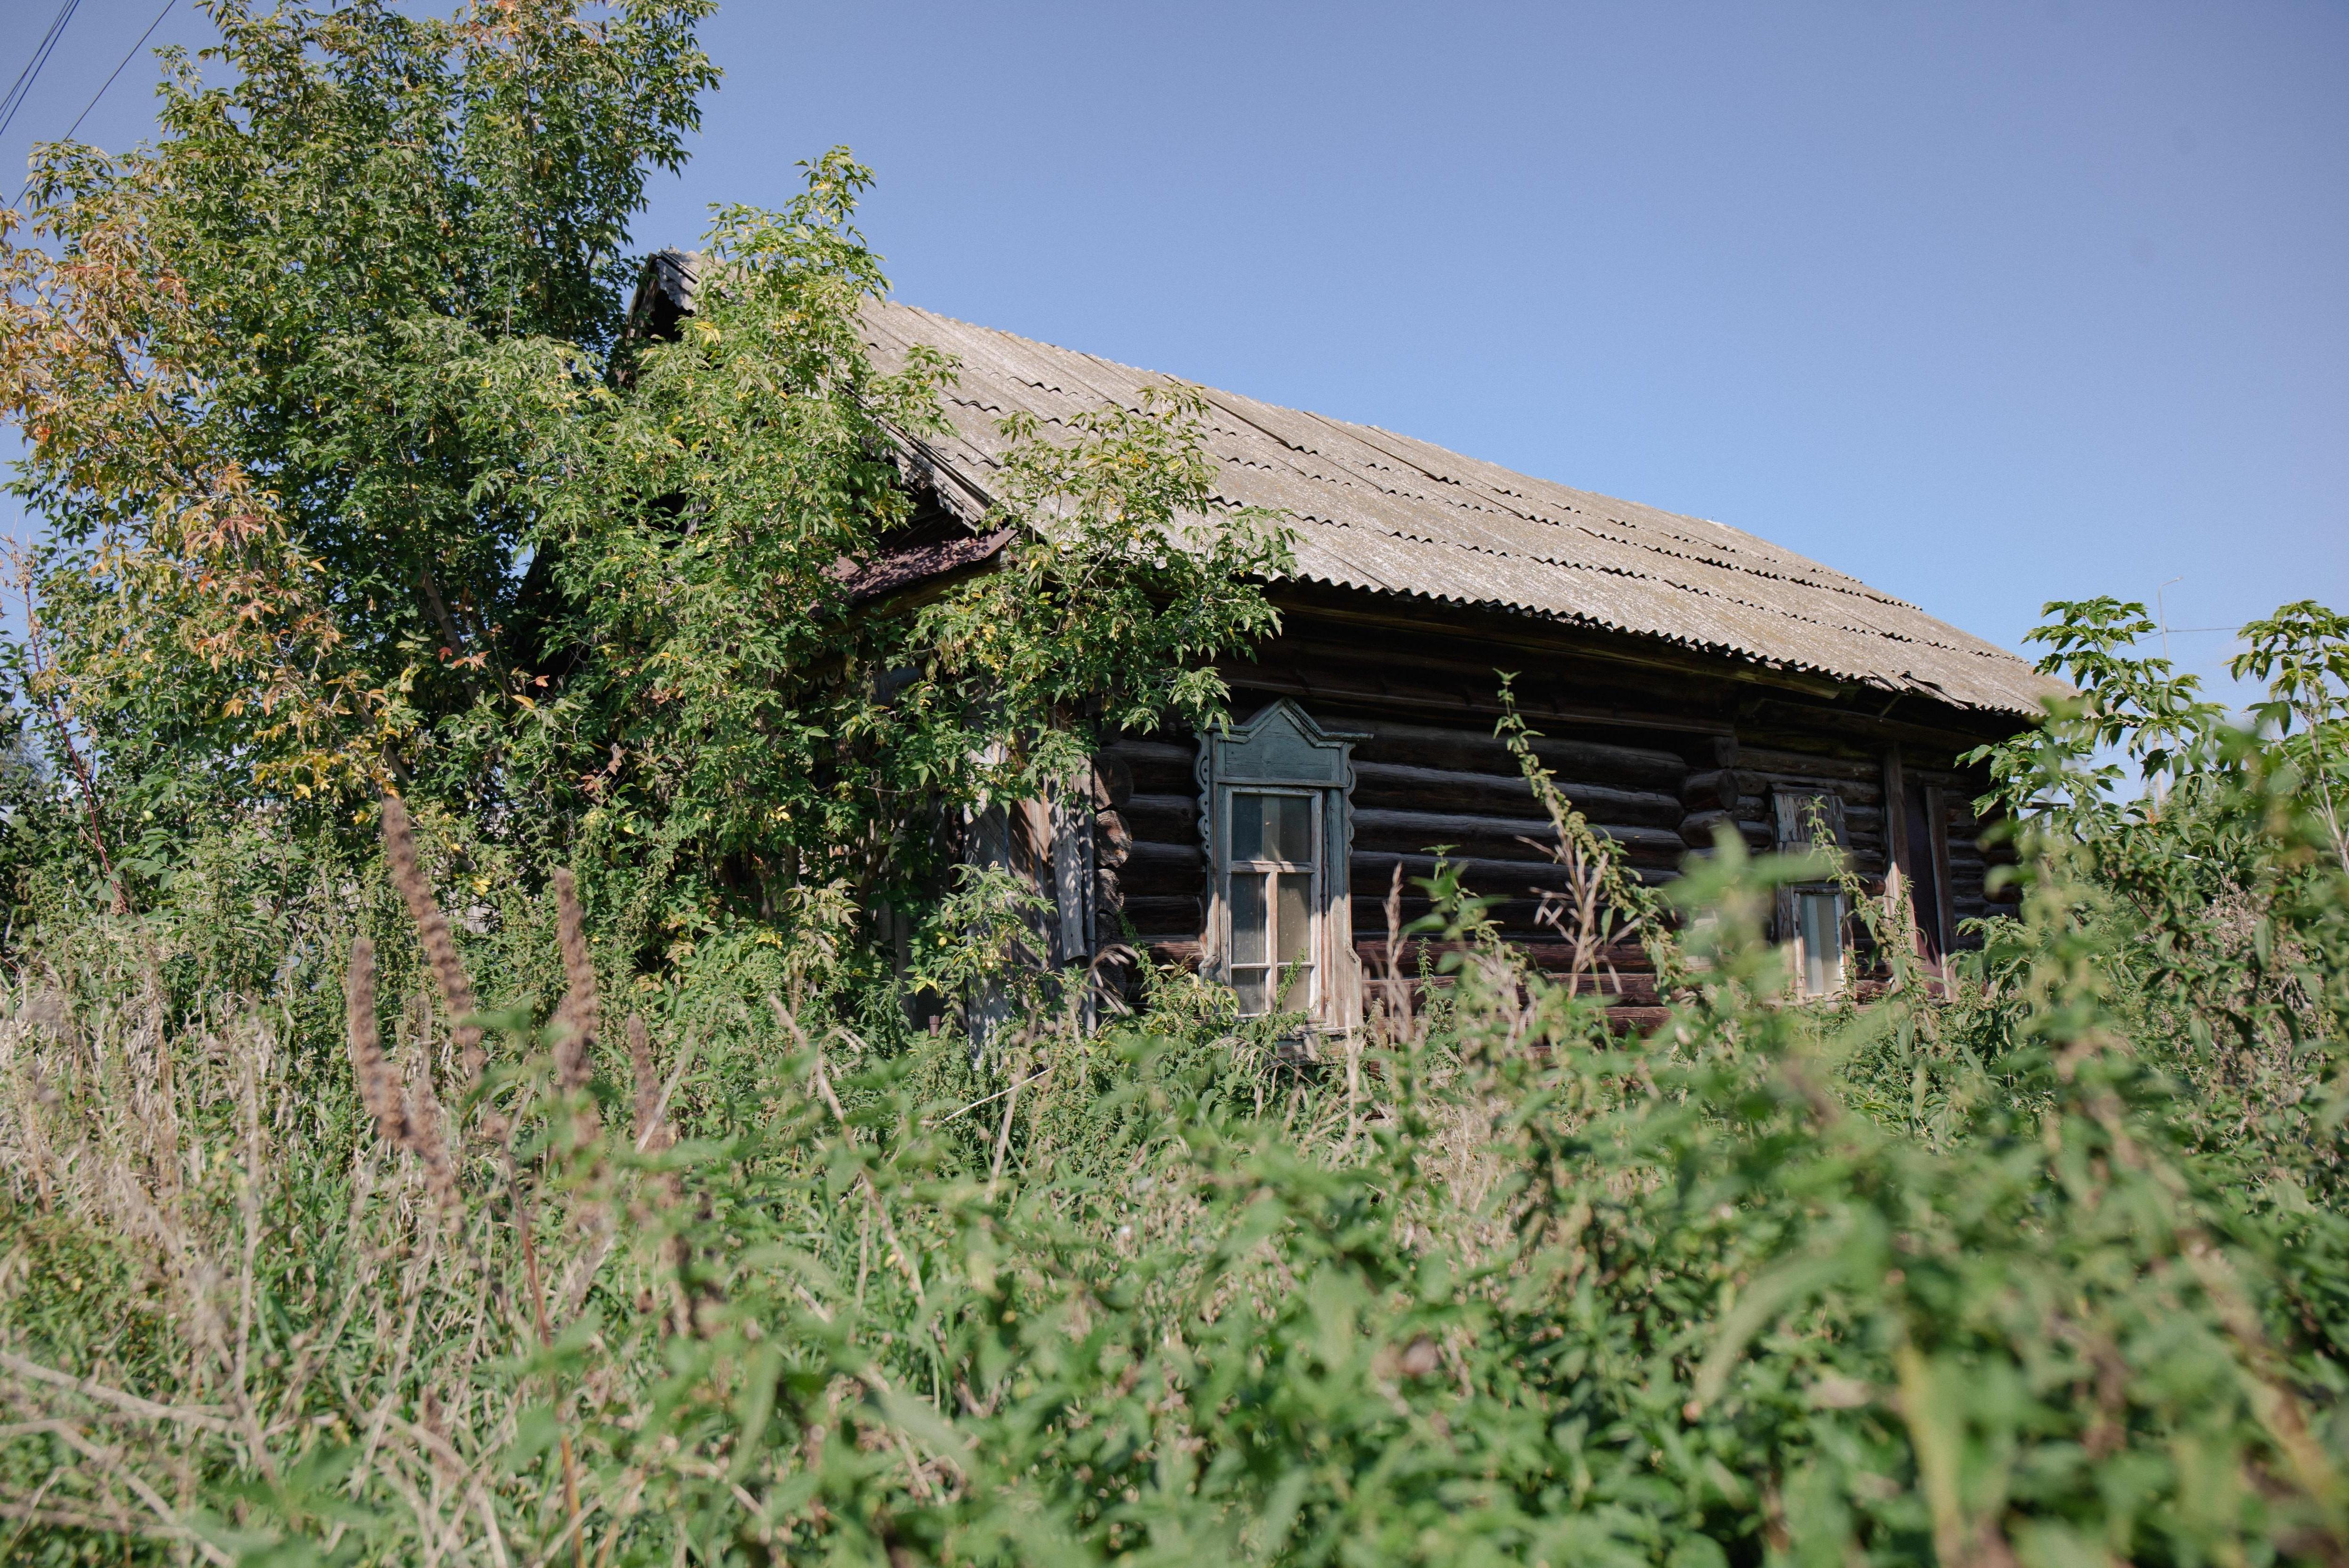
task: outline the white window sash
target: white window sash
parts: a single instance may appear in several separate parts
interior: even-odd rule
[[[1233,802],[1241,795],[1307,800],[1310,860],[1302,862],[1259,857],[1246,859],[1226,857],[1220,872],[1221,895],[1216,902],[1225,923],[1222,947],[1236,989],[1243,970],[1262,975],[1264,1006],[1260,1013],[1246,1016],[1266,1016],[1287,1010],[1277,1005],[1286,993],[1284,977],[1301,965],[1308,984],[1303,1011],[1317,1017],[1321,1010],[1326,919],[1323,873],[1330,789],[1246,784],[1220,786],[1218,807],[1224,843],[1232,843]],[[1242,874],[1266,879],[1263,962],[1244,964],[1238,960],[1233,883]],[[1280,947],[1279,878],[1301,874],[1309,877],[1303,956],[1282,963],[1278,956]]]

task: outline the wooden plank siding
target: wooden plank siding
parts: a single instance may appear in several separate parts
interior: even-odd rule
[[[1431,876],[1442,844],[1472,892],[1498,900],[1491,913],[1506,934],[1544,963],[1563,962],[1556,934],[1536,924],[1542,890],[1563,890],[1564,874],[1541,850],[1552,830],[1494,725],[1502,713],[1497,670],[1515,670],[1518,709],[1542,736],[1536,750],[1564,792],[1650,884],[1665,882],[1726,823],[1757,853],[1775,849],[1772,792],[1832,793],[1840,799],[1853,866],[1872,894],[1881,895],[1888,862],[1885,758],[1897,749],[1909,789],[1931,789],[1945,804],[1951,910],[1960,920],[1983,915],[1986,854],[1969,805],[1986,781],[1954,762],[1978,738],[1909,703],[1896,716],[1884,694],[1723,677],[1722,660],[1643,661],[1528,635],[1520,620],[1506,637],[1478,636],[1454,614],[1364,616],[1292,595],[1283,603],[1285,629],[1250,661],[1226,666],[1234,716],[1243,720],[1277,698],[1290,697],[1328,727],[1355,732],[1350,869],[1356,948],[1368,980],[1384,974],[1387,892],[1400,864],[1406,924],[1429,907],[1412,879]],[[1104,936],[1124,924],[1163,961],[1196,962],[1207,894],[1194,737],[1164,735],[1120,738],[1104,753],[1104,773],[1119,782],[1100,820],[1100,896]],[[1629,1026],[1648,1021],[1657,1002],[1644,956],[1634,947],[1615,951]]]

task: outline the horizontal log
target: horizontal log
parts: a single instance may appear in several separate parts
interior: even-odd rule
[[[1734,815],[1739,810],[1744,793],[1737,769],[1713,769],[1689,774],[1683,781],[1680,794],[1681,804],[1689,811],[1721,811]]]
[[[1179,859],[1173,847],[1156,847],[1159,852],[1133,856],[1113,872],[1128,896],[1172,895],[1200,896],[1207,884],[1203,861],[1195,858],[1186,861]]]
[[[1350,799],[1355,808],[1445,810],[1507,816],[1526,816],[1537,812],[1532,788],[1521,775],[1491,774],[1402,764],[1357,761]]]
[[[1355,764],[1356,780],[1351,798],[1357,809],[1396,809],[1504,816],[1530,816],[1539,813],[1532,786],[1521,774],[1491,774],[1395,763],[1365,761]],[[1573,808],[1588,816],[1637,826],[1674,827],[1682,812],[1678,799],[1665,792],[1630,789],[1560,778],[1556,784]]]
[[[1118,756],[1131,766],[1192,766],[1196,753],[1195,742],[1189,739],[1174,740],[1159,738],[1121,737],[1102,748],[1105,752]]]
[[[1194,875],[1203,875],[1206,868],[1205,852],[1197,843],[1172,843],[1157,841],[1136,840],[1129,847],[1125,867],[1128,872],[1143,867],[1177,869]]]
[[[1123,895],[1129,900],[1160,897],[1179,897],[1196,902],[1205,895],[1206,880],[1202,867],[1195,861],[1186,866],[1178,862],[1138,859],[1131,860],[1115,872]]]
[[[1541,875],[1541,868],[1486,861],[1450,862],[1460,869],[1460,884],[1469,895],[1523,904],[1528,924],[1546,903],[1557,903],[1570,892],[1558,878]],[[1391,889],[1393,862],[1392,858],[1374,878],[1364,876],[1359,866],[1351,883],[1351,898],[1357,911],[1357,930],[1364,935],[1377,934],[1385,925],[1381,909]],[[1415,857],[1403,861],[1403,898],[1406,904],[1427,903],[1423,884],[1432,879],[1434,861]],[[1627,867],[1627,880],[1650,887],[1666,885],[1679,873]]]
[[[1708,849],[1714,843],[1716,830],[1724,825],[1731,827],[1743,840],[1751,852],[1766,852],[1775,848],[1775,831],[1772,825],[1764,822],[1740,820],[1724,810],[1715,810],[1692,813],[1682,819],[1678,830],[1682,842],[1689,848]]]
[[[1637,942],[1619,942],[1599,950],[1592,958],[1597,965],[1627,975],[1649,973],[1652,967],[1644,947]],[[1523,940],[1514,944],[1536,967],[1547,971],[1564,971],[1571,964],[1575,946],[1561,940]],[[1464,944],[1446,944],[1424,938],[1406,937],[1395,944],[1400,951],[1400,968],[1406,973],[1416,970],[1423,954],[1432,965],[1447,951],[1463,950]],[[1388,944],[1384,936],[1356,939],[1354,946],[1366,974],[1384,975]]]
[[[1462,869],[1462,877],[1478,894],[1531,898],[1541,892],[1565,892],[1568,889],[1570,873],[1567,868],[1547,861],[1455,858],[1446,863]],[[1432,857],[1360,852],[1351,859],[1350,882],[1355,898],[1382,901],[1392,888],[1395,865],[1402,864],[1404,896],[1420,896],[1414,879],[1432,876],[1435,863]]]
[[[1487,907],[1486,916],[1499,935],[1514,943],[1558,940],[1555,927],[1537,921],[1539,907],[1533,900],[1506,901]],[[1406,926],[1432,913],[1424,900],[1407,904],[1403,915]],[[1358,930],[1373,919],[1373,912],[1358,905],[1354,913]],[[1383,914],[1377,914],[1378,929],[1383,930]]]
[[[1829,779],[1882,789],[1882,764],[1878,761],[1748,745],[1741,745],[1738,760],[1740,770],[1793,779]]]
[[[1202,901],[1195,896],[1186,898],[1158,895],[1141,897],[1129,895],[1124,902],[1123,919],[1148,940],[1171,935],[1195,941],[1204,924]]]
[[[1574,992],[1622,1005],[1656,1005],[1656,974],[1643,953],[1638,953],[1636,965],[1607,965],[1601,957],[1574,978]],[[1436,942],[1402,942],[1392,978],[1414,989],[1420,975],[1448,975],[1444,960],[1458,952],[1454,972],[1469,958],[1464,944]],[[1561,942],[1510,942],[1533,970],[1551,981],[1565,981],[1574,962],[1574,948]],[[1385,943],[1355,944],[1355,958],[1361,961],[1363,996],[1375,1001],[1389,983]]]
[[[1198,802],[1195,796],[1137,793],[1130,798],[1121,813],[1134,842],[1183,843],[1196,845],[1200,837],[1198,830]]]
[[[1518,841],[1522,838],[1544,846],[1555,841],[1554,826],[1546,819],[1514,819],[1434,812],[1379,810],[1356,811],[1353,815],[1356,852],[1384,851],[1406,853],[1428,851],[1438,844],[1449,844],[1474,857],[1506,861],[1520,853],[1541,852]],[[1621,824],[1592,824],[1594,831],[1619,843],[1634,855],[1670,855],[1675,859],[1683,849],[1678,831]]]
[[[1541,892],[1563,893],[1567,889],[1562,868],[1521,862],[1463,860],[1447,862],[1457,871],[1461,886],[1471,895],[1501,900],[1496,908],[1513,912],[1506,918],[1531,930],[1543,903]],[[1420,882],[1433,877],[1436,861],[1431,857],[1373,854],[1355,857],[1350,878],[1356,932],[1372,935],[1384,929],[1383,903],[1391,889],[1395,865],[1402,865],[1405,910],[1424,913],[1428,902]],[[1627,866],[1626,874],[1642,886],[1658,887],[1673,881],[1679,872],[1659,868]],[[1406,921],[1417,916],[1407,912]]]
[[[1255,663],[1228,662],[1219,668],[1237,692],[1234,709],[1247,713],[1263,696],[1289,696],[1318,714],[1330,704],[1363,713],[1473,716],[1488,725],[1502,715],[1496,666],[1525,672],[1516,687],[1517,710],[1552,734],[1562,725],[1658,732],[1702,743],[1730,730],[1719,711],[1721,689],[1690,683],[1683,675],[1651,666],[1574,660],[1555,647],[1508,650],[1459,634],[1415,635],[1399,627],[1348,627],[1334,642],[1328,634],[1299,635],[1296,628],[1260,650]]]
[[[1105,748],[1105,755],[1122,764],[1129,777],[1129,789],[1142,793],[1195,793],[1196,742],[1121,739]]]
[[[1356,758],[1468,772],[1504,774],[1516,770],[1516,758],[1500,739],[1475,731],[1372,718],[1367,723],[1370,738],[1355,745]],[[1546,738],[1534,743],[1537,758],[1557,777],[1612,787],[1677,793],[1688,769],[1686,760],[1675,752],[1595,742]]]
[[[1366,870],[1375,870],[1377,886],[1382,894],[1394,864],[1399,859],[1404,866],[1404,879],[1407,887],[1413,877],[1430,875],[1436,861],[1431,857],[1373,852],[1354,857],[1353,884],[1358,891],[1369,886],[1362,879]],[[1519,886],[1535,887],[1547,862],[1531,861],[1488,861],[1454,857],[1447,863],[1475,869],[1476,874],[1508,873],[1519,876]],[[1622,870],[1629,880],[1648,887],[1661,887],[1678,879],[1680,864],[1689,852],[1683,849],[1670,866],[1649,863],[1628,858]]]

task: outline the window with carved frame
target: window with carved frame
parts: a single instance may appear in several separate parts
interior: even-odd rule
[[[1204,972],[1236,991],[1243,1015],[1299,1014],[1316,1029],[1344,1029],[1359,1017],[1359,982],[1352,947],[1347,871],[1351,735],[1325,729],[1299,707],[1284,699],[1260,711],[1245,724],[1202,737],[1199,761],[1203,834],[1211,880],[1203,944]]]

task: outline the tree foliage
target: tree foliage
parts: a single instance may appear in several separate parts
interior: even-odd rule
[[[257,11],[243,0],[208,6],[220,37],[205,57],[226,84],[203,86],[193,62],[168,54],[156,144],[114,159],[74,144],[48,148],[34,172],[31,239],[5,250],[8,322],[0,401],[31,438],[16,486],[51,528],[36,573],[49,657],[38,676],[57,685],[119,793],[168,796],[202,779],[293,796],[425,774],[461,791],[497,764],[496,719],[538,671],[544,584],[519,567],[538,525],[522,474],[536,435],[521,415],[556,387],[588,383],[616,335],[633,273],[625,237],[649,169],[677,167],[713,71],[692,40],[707,0],[630,0],[592,22],[564,0],[532,0],[419,18],[377,0]]]
[[[12,655],[23,718],[68,766],[79,808],[53,835],[126,907],[178,869],[175,826],[198,814],[269,808],[325,831],[363,830],[382,788],[458,813],[486,841],[580,859],[601,903],[626,905],[649,954],[747,922],[780,922],[808,884],[871,902],[934,881],[939,828],[977,802],[1064,776],[1106,727],[1212,718],[1221,698],[1212,663],[1272,627],[1260,583],[1287,560],[1278,520],[1247,512],[1213,520],[1195,395],[1176,386],[1057,430],[1010,428],[1005,489],[981,529],[1005,541],[993,569],[914,613],[856,590],[910,511],[900,444],[934,428],[949,364],[922,354],[894,376],[872,366],[860,314],[888,284],[852,220],[868,173],[840,149],[809,163],[806,191],[781,211],[722,209],[709,234],[698,308],[674,343],[626,333],[627,227],[651,170],[676,168],[714,72],[693,37],[708,0],[537,1],[416,17],[380,0],[255,10],[222,0],[213,88],[171,57],[156,146],[114,159],[72,145],[44,152],[27,233],[0,246],[9,317],[0,402],[32,438],[16,485],[49,530],[24,573],[30,635]]]

